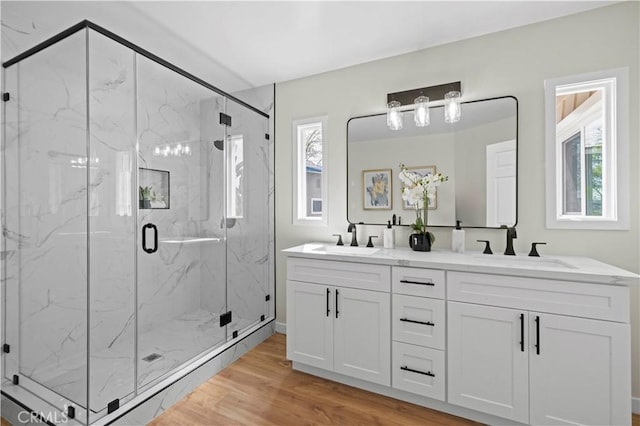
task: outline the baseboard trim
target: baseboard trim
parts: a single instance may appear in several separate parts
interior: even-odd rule
[[[278,322],[276,320],[275,325],[275,330],[277,333],[286,334],[287,334],[286,329],[286,323]]]
[[[632,412],[635,414],[640,414],[640,398],[638,397],[633,397],[632,400]]]

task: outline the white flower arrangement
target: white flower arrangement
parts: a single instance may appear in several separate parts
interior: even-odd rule
[[[417,233],[428,235],[432,244],[435,240],[434,235],[427,231],[428,208],[429,202],[435,195],[437,187],[443,182],[448,181],[448,176],[445,176],[441,173],[432,174],[430,173],[424,176],[414,172],[408,171],[404,164],[399,165],[401,170],[399,174],[399,179],[404,185],[402,192],[402,199],[416,208],[416,221],[412,226],[413,230]]]

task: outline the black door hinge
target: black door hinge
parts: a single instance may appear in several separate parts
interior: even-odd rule
[[[3,352],[6,353],[10,353],[10,345],[8,344],[3,344]]]
[[[238,336],[238,332],[236,329],[234,332],[233,330],[232,337],[233,338],[237,338]]]
[[[270,301],[270,296],[268,293],[265,297],[265,301]]]
[[[225,313],[220,315],[220,327],[222,327],[232,322],[232,311],[229,311]]]
[[[265,320],[265,315],[261,315],[260,320],[263,321]]]
[[[71,419],[75,418],[75,407],[71,406],[70,406],[68,407],[67,408],[67,417]]]
[[[12,382],[14,385],[18,385],[19,383],[19,376],[17,375],[13,375]]]
[[[220,112],[220,124],[222,124],[228,126],[232,126],[232,117],[222,112]]]
[[[8,102],[10,99],[10,93],[8,92],[4,92],[3,95],[3,100],[4,102]]]
[[[107,408],[107,412],[108,414],[118,409],[119,407],[119,399],[114,399],[113,401],[109,402]]]
[[[268,140],[270,139],[270,135],[267,133],[265,133],[265,139]]]

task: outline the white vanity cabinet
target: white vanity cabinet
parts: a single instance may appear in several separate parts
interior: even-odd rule
[[[391,336],[389,319],[391,314],[390,297],[390,267],[386,266],[292,258],[287,261],[287,316],[290,320],[287,329],[287,356],[290,360],[379,384],[389,386],[391,381]]]
[[[574,282],[467,273],[451,272],[448,277],[449,292],[448,313],[448,402],[519,422],[540,425],[577,424],[629,424],[631,420],[629,324],[623,322],[625,311],[622,307],[624,300],[628,300],[627,288]],[[562,315],[569,312],[583,317]]]
[[[637,275],[589,258],[549,257],[533,259],[522,256],[489,256],[476,253],[457,254],[445,251],[422,253],[400,248],[391,250],[339,247],[314,243],[287,249],[287,354],[295,369],[488,424],[521,423],[535,425],[631,425],[630,286],[640,283]]]

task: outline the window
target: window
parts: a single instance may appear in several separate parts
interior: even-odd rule
[[[294,169],[295,173],[294,180],[294,223],[303,224],[326,224],[326,196],[327,188],[326,184],[327,174],[325,158],[326,158],[326,145],[324,136],[326,132],[326,117],[293,121],[294,155]]]
[[[243,181],[244,163],[243,134],[238,135],[231,135],[227,137],[228,142],[227,159],[227,218],[243,218]]]
[[[547,184],[547,227],[573,229],[629,229],[629,188],[627,70],[622,69],[571,77],[549,80],[545,81],[547,140],[546,146]]]

